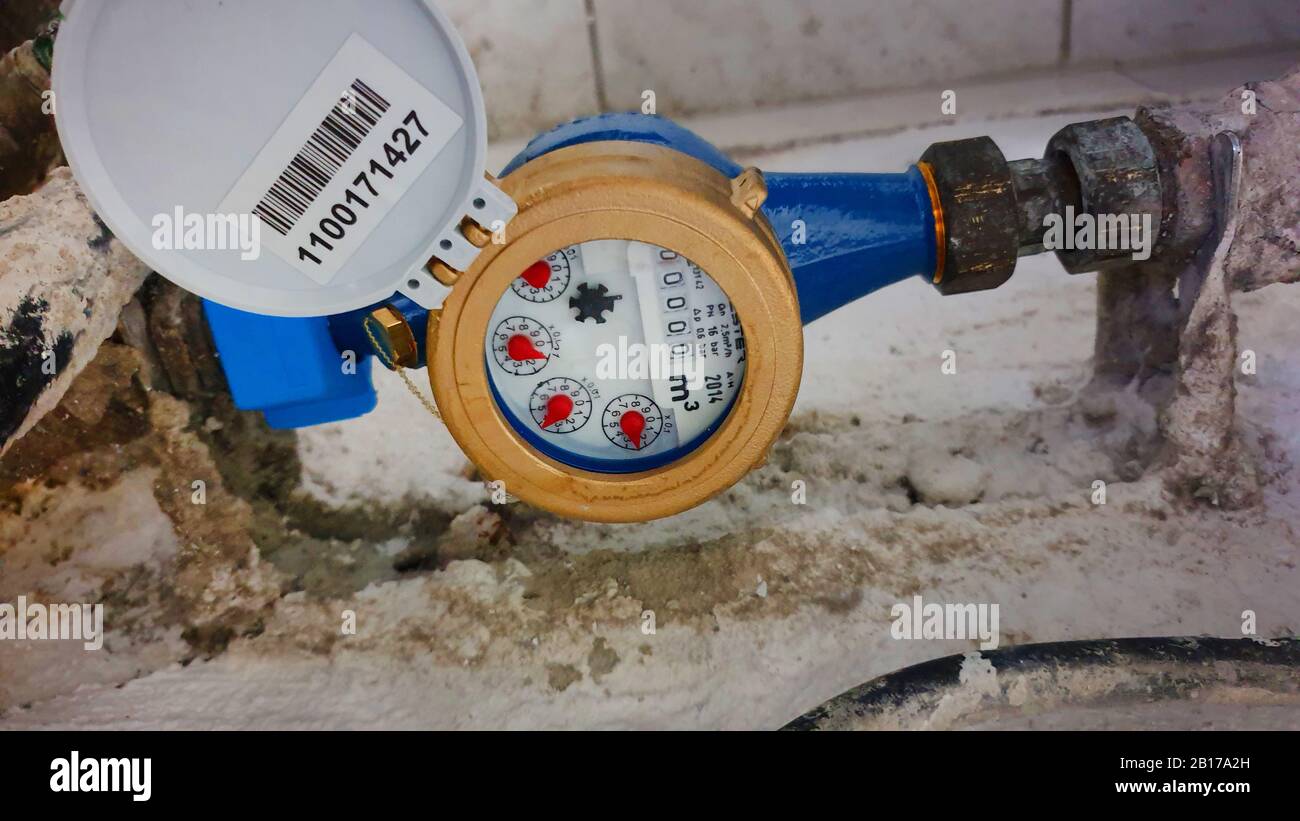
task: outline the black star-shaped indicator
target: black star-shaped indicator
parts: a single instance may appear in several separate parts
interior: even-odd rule
[[[578,285],[576,296],[571,296],[569,300],[569,308],[575,308],[578,312],[576,319],[581,322],[593,318],[599,325],[607,322],[604,314],[613,310],[616,302],[622,299],[621,295],[609,295],[607,287],[603,284],[598,284],[595,288],[591,288],[587,283],[582,283]]]

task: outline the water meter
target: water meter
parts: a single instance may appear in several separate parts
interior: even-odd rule
[[[451,275],[434,265],[452,290],[427,328],[429,374],[438,408],[454,437],[483,472],[518,497],[568,515],[601,520],[634,520],[666,515],[702,501],[734,483],[765,456],[791,411],[802,367],[802,329],[795,286],[777,237],[760,209],[766,190],[760,173],[740,170],[731,175],[669,146],[641,141],[599,139],[542,152],[507,170],[499,183],[519,207],[501,243],[488,243],[465,273]],[[676,129],[660,121],[649,121],[668,134]]]
[[[361,0],[118,0],[112,3],[73,1],[56,43],[54,77],[60,134],[74,171],[108,227],[155,270],[206,298],[206,315],[237,406],[262,411],[274,427],[297,427],[350,418],[373,408],[372,360],[396,370],[426,367],[437,412],[468,457],[507,494],[564,516],[607,522],[639,521],[679,513],[725,490],[764,460],[793,408],[802,368],[804,324],[890,283],[921,275],[946,294],[997,287],[1011,275],[1017,256],[1042,250],[1044,214],[1127,206],[1161,216],[1160,182],[1147,139],[1125,117],[1068,127],[1054,138],[1042,160],[1007,161],[987,137],[936,144],[905,172],[888,174],[783,174],[742,167],[700,137],[665,118],[613,113],[567,123],[537,137],[495,177],[485,174],[485,116],[473,66],[448,20],[427,0],[394,0],[381,6]],[[222,224],[260,232],[259,253],[212,235]],[[1095,256],[1066,260],[1072,272],[1107,261]]]

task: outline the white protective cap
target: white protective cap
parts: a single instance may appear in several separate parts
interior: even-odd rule
[[[513,217],[515,204],[484,177],[486,130],[484,106],[473,64],[455,29],[430,0],[69,0],[55,44],[53,83],[58,132],[73,171],[103,221],[131,251],[168,279],[208,299],[246,311],[281,316],[320,316],[361,308],[400,292],[430,308],[446,291],[422,266],[433,256],[462,271],[478,253],[457,227],[467,214],[489,230]]]

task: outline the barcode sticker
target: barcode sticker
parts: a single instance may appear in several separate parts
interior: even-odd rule
[[[316,282],[327,285],[463,125],[462,118],[357,34],[350,36],[219,206],[220,213],[250,213],[261,222],[261,244]]]

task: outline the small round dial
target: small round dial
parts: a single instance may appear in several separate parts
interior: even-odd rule
[[[553,253],[532,264],[518,277],[512,282],[511,287],[515,294],[525,300],[535,303],[549,302],[561,296],[567,289],[572,276],[572,266],[570,260],[577,255],[577,247],[572,246]]]
[[[641,450],[650,446],[663,430],[663,415],[658,405],[650,398],[639,394],[624,394],[613,399],[605,408],[602,423],[605,435],[613,444],[628,450]]]
[[[592,399],[590,393],[580,382],[564,377],[556,377],[541,382],[534,390],[529,401],[530,412],[538,427],[545,432],[559,434],[571,433],[583,427],[590,418],[592,411]]]
[[[491,346],[495,360],[508,373],[524,376],[536,374],[544,368],[555,351],[555,343],[549,330],[540,321],[524,316],[511,316],[499,321],[492,334]]]

